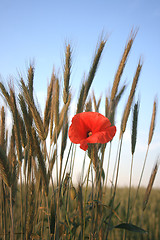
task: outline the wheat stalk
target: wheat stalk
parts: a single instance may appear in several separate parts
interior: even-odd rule
[[[84,222],[83,213],[83,198],[82,191],[82,187],[79,183],[77,193],[78,206],[78,210],[80,218],[81,228],[83,238],[84,240],[84,236],[83,233],[84,235],[84,230],[83,225],[84,227],[83,220]]]
[[[33,225],[35,213],[35,189],[34,182],[32,179],[31,185],[29,187],[29,191],[28,206],[26,222],[26,240],[29,240],[33,230]]]

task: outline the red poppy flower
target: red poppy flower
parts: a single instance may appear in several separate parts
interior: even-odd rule
[[[72,123],[69,129],[68,135],[72,143],[80,144],[80,148],[84,150],[85,152],[88,148],[88,143],[101,143],[103,144],[108,142],[111,141],[114,136],[116,132],[116,128],[115,126],[111,126],[111,124],[108,118],[107,118],[101,114],[96,112],[81,112],[83,113],[76,114],[72,119]]]

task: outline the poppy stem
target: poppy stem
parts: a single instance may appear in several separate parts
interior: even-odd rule
[[[114,202],[117,186],[118,178],[119,170],[120,160],[122,145],[123,137],[123,133],[119,142],[119,147],[118,145],[119,149],[117,157],[118,155],[117,166],[116,178],[115,182],[113,196],[112,194],[111,201],[111,207],[109,219],[108,224],[106,236],[105,240],[106,239],[108,239],[108,235],[109,233],[111,220],[113,213]]]
[[[85,230],[85,216],[86,213],[85,208],[86,204],[87,200],[86,202],[87,196],[88,187],[89,177],[90,171],[92,162],[92,158],[91,157],[88,169],[87,177],[87,181],[86,186],[84,200],[84,210],[83,219],[84,217],[83,222],[83,229]],[[84,236],[85,238],[84,233],[85,232],[84,230],[83,232],[83,240],[85,239]]]

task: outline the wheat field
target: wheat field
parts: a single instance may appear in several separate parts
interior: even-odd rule
[[[87,142],[85,154],[83,160],[82,176],[77,186],[72,179],[75,166],[76,152],[76,144],[70,141],[68,134],[71,119],[70,112],[73,102],[70,82],[72,63],[72,48],[70,44],[66,45],[63,78],[63,82],[59,79],[59,75],[53,71],[47,91],[44,112],[42,112],[34,94],[34,64],[28,66],[27,79],[19,75],[18,91],[12,81],[5,85],[1,80],[0,85],[1,97],[5,103],[0,112],[0,197],[0,239],[47,239],[112,239],[155,239],[160,239],[160,189],[153,189],[153,185],[158,169],[158,159],[149,178],[147,188],[141,188],[141,183],[150,146],[154,133],[157,108],[157,99],[155,98],[151,115],[151,122],[149,127],[148,144],[140,177],[137,188],[132,188],[132,172],[137,139],[139,108],[139,100],[135,102],[135,94],[143,65],[141,58],[139,59],[128,97],[121,120],[119,140],[111,188],[107,186],[109,167],[111,163],[111,151],[114,147],[114,136],[101,144],[102,139],[96,143]],[[95,96],[89,92],[96,73],[107,40],[101,39],[97,47],[88,75],[80,87],[75,114],[87,113],[100,111],[101,97],[97,100]],[[124,69],[137,32],[132,30],[126,45],[114,79],[110,94],[105,96],[105,118],[109,119],[111,126],[115,126],[115,119],[119,103],[126,90],[126,84],[121,84],[121,78]],[[121,151],[123,144],[123,138],[126,128],[129,115],[132,115],[131,152],[131,158],[130,179],[128,183],[128,188],[118,188],[118,179],[121,157]],[[6,113],[9,109],[12,117],[11,129],[7,129],[6,122]],[[106,147],[109,149],[107,171],[103,167]],[[84,168],[87,157],[90,161],[86,173]],[[88,132],[88,139],[91,133]]]

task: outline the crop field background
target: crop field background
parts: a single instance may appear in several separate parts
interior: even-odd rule
[[[135,208],[132,215],[132,223],[139,226],[141,225],[149,233],[143,234],[127,231],[127,239],[153,239],[158,240],[160,237],[160,210],[159,206],[160,198],[160,189],[153,189],[146,210],[143,212],[142,210],[144,194],[145,194],[145,189],[141,188],[139,192],[139,196],[136,202]],[[115,206],[120,205],[117,211],[118,217],[116,216],[113,217],[113,224],[117,224],[120,222],[118,216],[121,220],[125,220],[127,211],[127,208],[128,188],[118,188],[117,191],[115,201]],[[15,225],[15,233],[16,239],[21,239],[20,235],[21,229],[20,220],[21,218],[19,208],[20,210],[20,191],[18,191],[17,202],[14,207]],[[110,236],[109,239],[116,239],[118,240],[123,239],[124,231],[119,229],[115,229],[110,232]],[[46,240],[45,234],[46,236],[48,231],[47,214],[44,218],[44,231],[43,235]],[[70,202],[70,207],[72,210],[76,208],[77,204],[77,200],[75,199]],[[137,189],[132,189],[132,195],[134,198]],[[110,189],[105,190],[105,195],[110,195]],[[44,208],[40,208],[38,213],[46,212]],[[9,219],[5,222],[7,223],[7,230],[9,227]],[[1,239],[4,239],[2,232],[3,232],[1,228]],[[108,202],[109,198],[106,196],[106,205]],[[10,239],[7,234],[6,239]],[[37,236],[32,239],[38,239]],[[39,228],[35,225],[35,229]],[[50,199],[49,201],[49,207],[50,205]],[[3,226],[2,223],[1,221],[1,226]],[[9,212],[7,216],[9,217]],[[67,237],[63,239],[68,239]],[[2,217],[1,220],[2,222]]]

